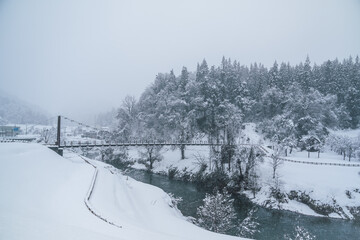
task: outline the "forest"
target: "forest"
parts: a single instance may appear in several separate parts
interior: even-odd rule
[[[117,131],[121,140],[144,139],[155,141],[173,140],[183,142],[206,138],[210,142],[220,142],[231,143],[235,142],[241,130],[242,124],[246,122],[255,122],[261,132],[273,142],[286,147],[316,150],[322,146],[329,133],[329,129],[335,129],[358,128],[360,119],[360,63],[358,55],[355,59],[350,57],[341,61],[337,59],[326,61],[320,65],[312,64],[308,56],[305,61],[293,66],[288,63],[275,63],[269,68],[257,63],[247,66],[223,57],[220,65],[209,67],[205,59],[197,65],[195,72],[189,72],[185,66],[177,77],[172,70],[168,73],[159,73],[152,84],[144,91],[139,100],[130,96],[126,97],[118,111],[117,116],[119,123]]]

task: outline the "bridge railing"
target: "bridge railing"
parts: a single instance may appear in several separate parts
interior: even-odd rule
[[[238,145],[245,146],[249,146],[260,147],[260,145],[244,143],[238,143],[228,144],[221,141],[217,143],[213,143],[206,141],[201,140],[188,142],[170,141],[158,141],[140,140],[136,140],[125,142],[108,142],[96,140],[91,141],[87,140],[88,141],[61,141],[60,147],[64,148],[79,147],[105,147],[110,146],[108,147],[123,146],[149,146],[153,145],[160,146],[179,146],[183,145],[194,146],[220,146],[225,145],[240,146]],[[260,150],[265,151],[264,148]]]

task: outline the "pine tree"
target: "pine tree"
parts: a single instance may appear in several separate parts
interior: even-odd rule
[[[311,63],[309,57],[308,55],[304,64],[305,65],[300,65],[300,73],[299,71],[300,76],[297,77],[299,78],[298,80],[303,90],[306,92],[309,90],[312,85],[312,80],[311,82],[312,74]]]
[[[260,231],[256,228],[258,228],[259,224],[257,221],[257,219],[254,215],[256,214],[257,210],[258,209],[251,209],[248,213],[246,217],[238,226],[239,236],[249,238],[253,238],[254,234],[255,234]]]
[[[291,240],[312,240],[316,239],[316,236],[311,234],[308,230],[303,227],[299,226],[296,226],[294,232],[295,233],[289,234],[291,235],[287,234],[284,237],[284,239]]]
[[[229,230],[235,227],[234,222],[236,218],[236,214],[235,210],[233,206],[233,201],[234,201],[231,197],[229,193],[225,192],[223,194],[217,191],[213,195],[207,194],[204,200],[204,205],[199,207],[197,210],[197,213],[199,217],[198,220],[200,226],[211,231],[221,233],[225,233]]]
[[[275,87],[277,87],[279,83],[279,74],[278,65],[276,61],[275,61],[272,67],[271,69],[270,67],[269,74],[269,82],[268,84],[270,88]]]
[[[351,119],[350,123],[352,128],[356,128],[358,125],[360,121],[360,89],[357,89],[353,87],[349,87],[345,96],[345,102],[346,106],[349,111],[349,116],[350,114]]]

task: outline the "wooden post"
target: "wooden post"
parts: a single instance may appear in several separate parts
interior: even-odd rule
[[[57,131],[57,144],[60,149],[60,135],[61,131],[60,133],[61,127],[61,117],[59,114],[58,118]]]

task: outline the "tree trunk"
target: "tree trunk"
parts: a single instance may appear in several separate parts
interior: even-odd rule
[[[273,167],[273,179],[275,179],[276,173],[276,169],[277,168]]]
[[[285,150],[285,155],[287,158],[287,147]]]
[[[229,157],[228,168],[229,173],[231,170],[231,157]]]
[[[240,175],[240,179],[244,178],[243,177],[242,169],[240,160],[239,163],[239,167]]]
[[[150,171],[153,167],[153,163],[152,154],[150,151],[149,155],[150,165]]]
[[[308,158],[310,158],[310,151],[308,151]]]
[[[318,151],[318,158],[320,158],[320,151]]]
[[[185,159],[185,145],[181,145],[180,147],[181,153],[181,158],[182,160]]]

